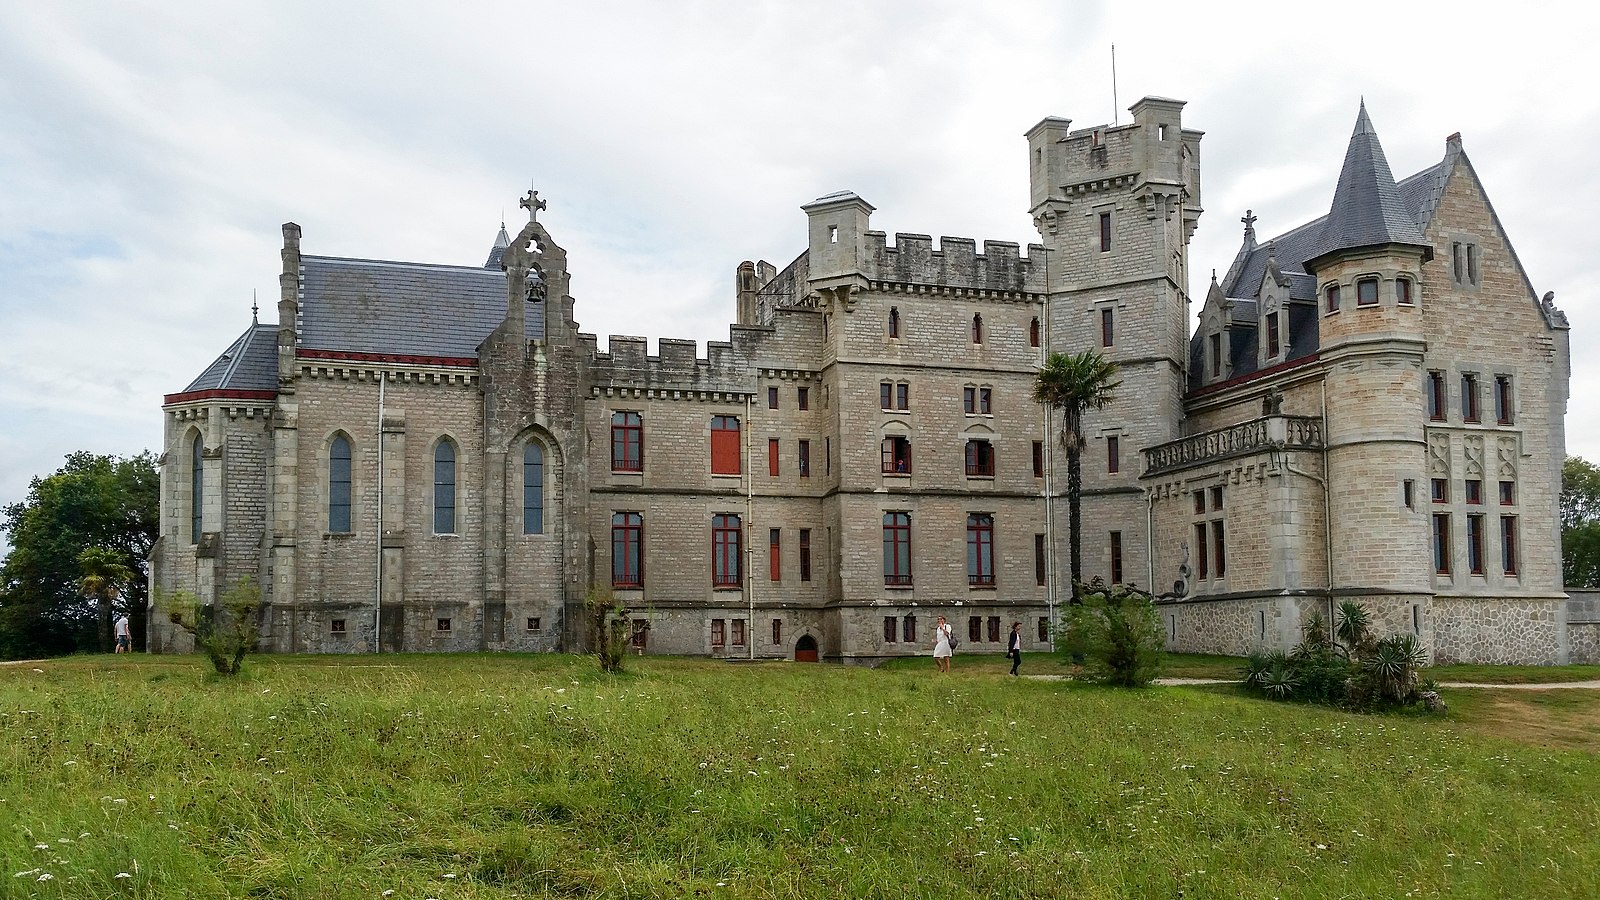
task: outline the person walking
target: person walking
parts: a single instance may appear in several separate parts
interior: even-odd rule
[[[131,630],[129,616],[125,613],[116,620],[114,628],[115,640],[114,653],[124,653],[131,652]]]
[[[935,631],[935,641],[933,654],[939,672],[947,674],[950,670],[951,658],[953,653],[952,642],[952,632],[943,615],[937,617],[937,625]]]
[[[1014,622],[1012,630],[1009,638],[1007,655],[1011,658],[1012,664],[1010,672],[1011,676],[1018,676],[1021,659],[1022,639],[1020,622]]]

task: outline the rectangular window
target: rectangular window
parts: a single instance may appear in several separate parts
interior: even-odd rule
[[[885,643],[892,643],[897,642],[898,634],[898,623],[896,617],[892,616],[885,616],[883,619],[883,639]]]
[[[1414,304],[1413,292],[1413,285],[1410,279],[1404,278],[1400,278],[1395,281],[1395,291],[1397,304],[1410,306]]]
[[[350,533],[352,529],[352,455],[349,441],[341,435],[333,440],[329,453],[329,520],[328,531],[336,533]],[[194,473],[195,495],[200,495],[202,443],[197,434],[194,444]],[[193,500],[194,510],[192,521],[192,541],[198,543],[201,537],[202,517],[200,510],[201,504]]]
[[[1122,532],[1113,530],[1110,534],[1110,567],[1111,583],[1116,584],[1123,583]]]
[[[1443,374],[1437,371],[1431,371],[1427,373],[1426,397],[1429,420],[1440,421],[1445,421],[1445,392]]]
[[[810,475],[810,444],[809,440],[799,440],[797,446],[797,465],[798,473],[801,478],[808,478]]]
[[[1036,584],[1041,587],[1046,585],[1046,534],[1034,534],[1034,556]]]
[[[1325,293],[1325,308],[1327,313],[1335,313],[1339,311],[1340,307],[1340,286],[1336,284],[1326,286]]]
[[[769,580],[778,583],[781,579],[781,530],[773,527],[769,532]]]
[[[997,616],[990,616],[987,621],[988,629],[987,637],[989,642],[995,643],[1000,641],[1000,618]]]
[[[1480,255],[1478,246],[1474,243],[1466,244],[1468,276],[1468,283],[1474,286],[1480,284]]]
[[[642,514],[631,512],[614,513],[612,520],[612,587],[617,588],[637,588],[642,586]]]
[[[994,556],[994,520],[991,514],[969,514],[967,521],[967,567],[970,586],[991,587],[995,585]]]
[[[896,409],[899,411],[908,411],[909,407],[909,383],[898,383],[895,387],[895,393]]]
[[[800,411],[809,410],[809,389],[806,387],[799,387],[797,390],[797,406]]]
[[[456,477],[456,459],[454,445],[448,441],[442,441],[436,446],[434,465],[434,534],[455,534]]]
[[[965,463],[965,474],[969,477],[993,477],[995,473],[994,453],[991,444],[986,441],[975,441],[966,442]]]
[[[1221,519],[1211,522],[1212,528],[1215,573],[1217,578],[1223,578],[1226,574],[1226,563],[1225,532],[1224,523]]]
[[[642,472],[642,418],[638,412],[619,412],[613,414],[611,430],[612,452],[612,470],[622,472]]]
[[[1479,575],[1484,574],[1483,544],[1484,540],[1483,527],[1485,518],[1481,515],[1468,515],[1467,520],[1467,547],[1469,570],[1470,574]]]
[[[1465,257],[1463,244],[1459,242],[1452,242],[1452,258],[1453,276],[1454,280],[1457,284],[1461,284],[1465,283]]]
[[[1209,578],[1208,553],[1209,548],[1207,523],[1201,522],[1194,525],[1195,538],[1194,543],[1197,566],[1198,578],[1203,580]]]
[[[982,634],[983,618],[980,616],[970,616],[968,624],[968,640],[972,643],[979,643],[982,639]]]
[[[1204,489],[1198,489],[1193,494],[1193,510],[1195,514],[1203,514],[1206,510],[1206,497]]]
[[[768,462],[769,476],[774,478],[779,476],[780,472],[780,465],[779,461],[780,451],[780,441],[776,438],[770,438],[768,442]]]
[[[1467,479],[1464,483],[1465,502],[1470,505],[1481,505],[1483,501],[1482,492],[1482,481],[1479,479]]]
[[[526,617],[526,631],[535,632],[542,630],[542,622],[541,617]]]
[[[1441,575],[1449,575],[1451,571],[1450,524],[1450,515],[1443,513],[1434,513],[1432,519],[1433,534],[1432,543],[1435,573]]]
[[[334,634],[344,634],[347,632],[345,619],[332,619],[330,622],[330,632]]]
[[[798,549],[800,573],[800,581],[809,582],[812,576],[811,565],[811,529],[799,529],[799,545]]]
[[[739,588],[742,579],[741,552],[742,525],[739,515],[719,514],[712,518],[713,544],[713,586],[719,588]]]
[[[452,620],[449,618],[436,618],[436,632],[450,632],[452,629]]]
[[[906,615],[902,620],[902,639],[906,642],[911,643],[917,641],[917,621],[915,615]]]
[[[1272,358],[1279,356],[1280,344],[1278,312],[1272,312],[1267,315],[1266,329],[1267,341],[1267,357]]]
[[[771,642],[776,645],[782,643],[782,619],[771,619]]]
[[[1049,625],[1047,617],[1039,617],[1037,621],[1037,640],[1041,643],[1046,643],[1049,639]]]
[[[1222,361],[1221,344],[1221,336],[1218,332],[1209,335],[1211,371],[1211,377],[1215,378],[1221,376],[1221,365]]]
[[[1120,472],[1120,454],[1119,437],[1115,435],[1107,436],[1106,442],[1107,450],[1107,469],[1108,473],[1115,474]]]
[[[904,475],[911,473],[911,458],[910,443],[907,438],[899,436],[891,436],[884,439],[881,443],[881,461],[883,473]]]
[[[719,415],[712,417],[711,430],[711,474],[730,475],[741,475],[740,420],[735,416]]]
[[[1042,478],[1044,474],[1044,451],[1043,442],[1039,441],[1032,441],[1032,453],[1033,475],[1037,478]]]
[[[987,387],[983,387],[978,389],[978,410],[979,414],[988,415],[992,413],[992,389]]]
[[[1100,326],[1102,347],[1112,347],[1114,343],[1114,310],[1110,308],[1102,308],[1100,312]]]
[[[767,389],[767,400],[769,409],[779,409],[779,389],[775,386],[769,386]]]
[[[1515,504],[1515,485],[1513,481],[1499,481],[1499,501],[1501,505],[1508,506]]]
[[[713,647],[722,647],[725,643],[725,620],[721,619],[713,619],[711,622],[711,643]]]
[[[733,619],[731,622],[731,629],[732,645],[738,647],[746,646],[746,619]]]
[[[1210,488],[1211,508],[1214,512],[1223,508],[1223,486],[1214,486]]]
[[[824,460],[825,468],[825,475],[831,475],[831,436],[825,438]]]
[[[892,586],[910,585],[912,581],[910,546],[911,535],[910,516],[909,512],[887,512],[883,518],[883,567],[885,584]]]
[[[893,396],[894,384],[890,382],[882,382],[880,385],[880,409],[887,410],[893,409]]]
[[[1378,295],[1379,283],[1377,279],[1369,278],[1357,280],[1357,306],[1370,306],[1378,303]]]
[[[1509,375],[1496,375],[1495,379],[1494,394],[1494,407],[1496,423],[1500,425],[1507,425],[1512,424],[1512,402],[1511,379]]]
[[[1505,575],[1516,575],[1518,571],[1517,522],[1516,516],[1500,516],[1502,568]]]
[[[972,386],[963,387],[963,409],[964,413],[970,415],[976,413],[976,388]]]
[[[1476,423],[1480,421],[1477,375],[1470,373],[1463,373],[1461,383],[1461,405],[1463,421],[1469,423]]]
[[[1415,509],[1414,494],[1414,481],[1406,478],[1403,482],[1403,505],[1409,509]]]
[[[1110,212],[1101,212],[1099,218],[1100,252],[1107,252],[1111,250],[1112,240],[1112,225]]]
[[[1431,502],[1438,504],[1449,503],[1448,480],[1443,478],[1433,478],[1431,481]]]

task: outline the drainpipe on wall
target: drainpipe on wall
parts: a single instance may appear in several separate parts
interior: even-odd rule
[[[753,473],[755,461],[752,456],[752,407],[753,393],[747,393],[745,416],[745,451],[746,513],[745,520],[748,524],[746,530],[750,533],[745,550],[746,560],[745,573],[747,598],[749,607],[749,616],[745,635],[749,660],[754,660],[755,629],[754,618],[755,608],[753,562],[755,547],[753,520]]]
[[[1047,613],[1050,641],[1055,641],[1057,628],[1056,585],[1056,542],[1054,532],[1054,514],[1053,476],[1055,443],[1052,433],[1053,419],[1051,406],[1042,403],[1045,517],[1046,539],[1045,570]],[[1051,347],[1052,332],[1050,324],[1052,307],[1049,257],[1050,249],[1047,240],[1044,244],[1044,287],[1043,322],[1044,334],[1041,344],[1040,368],[1048,358]]]
[[[379,385],[378,418],[376,432],[377,473],[376,532],[375,537],[377,549],[376,565],[377,573],[375,592],[374,627],[374,653],[381,653],[381,606],[384,565],[383,542],[384,472],[383,424],[385,413],[385,403],[386,373],[378,369]]]

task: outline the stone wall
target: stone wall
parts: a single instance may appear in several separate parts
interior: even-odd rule
[[[1567,663],[1566,601],[1532,598],[1484,599],[1486,598],[1435,597],[1432,607],[1435,629],[1434,660],[1441,664],[1456,662],[1549,665]]]

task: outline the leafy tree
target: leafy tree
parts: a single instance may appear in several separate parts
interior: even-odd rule
[[[1580,457],[1567,457],[1563,465],[1560,503],[1564,584],[1569,587],[1580,588],[1600,588],[1600,468]]]
[[[1070,606],[1065,627],[1058,641],[1058,649],[1075,660],[1083,660],[1076,677],[1104,684],[1119,686],[1144,686],[1157,676],[1162,662],[1164,641],[1158,615],[1149,594],[1121,584],[1108,587],[1097,577],[1089,586],[1077,586],[1083,602]]]
[[[196,647],[207,656],[218,675],[231,676],[240,673],[245,655],[254,649],[259,632],[260,589],[249,576],[244,576],[225,592],[214,605],[203,603],[190,592],[179,590],[168,599],[158,598],[157,607],[172,622],[193,636]]]
[[[85,598],[83,590],[86,571],[80,559],[86,549],[100,549],[130,574],[123,586],[125,609],[130,615],[136,649],[142,649],[148,588],[147,558],[159,532],[159,477],[150,452],[127,458],[79,452],[68,455],[60,471],[32,480],[26,500],[0,508],[0,523],[13,547],[0,566],[0,657],[13,658],[62,654],[104,648],[96,639],[100,621],[109,622],[99,598]]]
[[[623,664],[631,636],[631,620],[629,611],[605,586],[595,586],[585,598],[584,605],[588,625],[590,646],[595,653],[602,672],[617,673],[623,671]]]
[[[1058,411],[1061,416],[1059,440],[1068,457],[1068,478],[1067,495],[1069,511],[1070,571],[1074,604],[1081,598],[1081,494],[1082,488],[1081,455],[1085,442],[1082,432],[1083,417],[1088,410],[1102,408],[1112,401],[1114,392],[1121,384],[1116,378],[1117,366],[1092,349],[1076,355],[1051,353],[1036,377],[1033,392],[1034,401]]]
[[[81,587],[83,595],[96,601],[99,650],[111,650],[112,632],[113,600],[116,595],[133,577],[132,570],[124,564],[115,551],[100,547],[88,547],[78,556],[78,563],[82,572]]]

